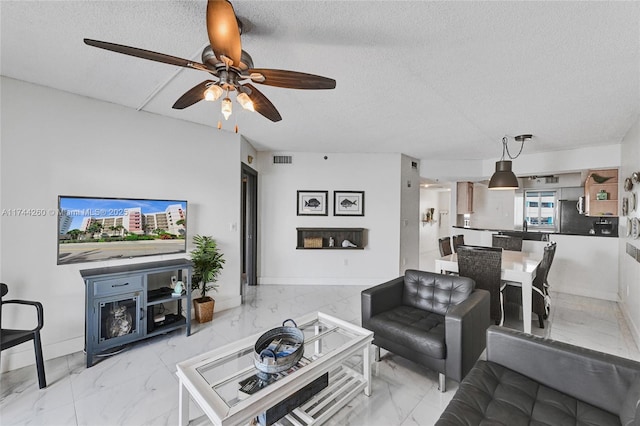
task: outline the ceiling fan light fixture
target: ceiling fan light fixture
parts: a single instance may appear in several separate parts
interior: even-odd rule
[[[255,112],[255,110],[254,105],[252,101],[246,93],[240,92],[237,96],[237,100],[240,105],[245,109],[250,111]]]
[[[218,86],[214,84],[210,86],[205,90],[204,95],[204,99],[207,101],[216,101],[223,93],[223,89]]]
[[[232,113],[232,104],[231,100],[227,97],[226,97],[222,100],[221,107],[221,111],[225,118],[227,121],[229,117]]]

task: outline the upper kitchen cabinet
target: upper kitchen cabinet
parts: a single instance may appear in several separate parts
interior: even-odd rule
[[[590,170],[585,181],[585,208],[587,216],[618,216],[618,169],[605,169],[603,170]]]
[[[473,213],[473,182],[457,182],[457,214],[468,214]]]

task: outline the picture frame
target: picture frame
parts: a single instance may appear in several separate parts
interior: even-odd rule
[[[297,216],[328,216],[328,191],[321,191],[299,190],[297,192]]]
[[[364,216],[364,201],[365,191],[334,191],[334,200],[333,204],[334,208],[334,216]]]

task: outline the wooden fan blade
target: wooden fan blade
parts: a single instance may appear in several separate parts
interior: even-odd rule
[[[206,90],[209,83],[214,83],[214,80],[206,80],[192,88],[183,94],[174,104],[172,108],[177,109],[183,109],[192,105],[204,99],[204,91]]]
[[[145,59],[183,67],[196,69],[208,72],[212,72],[203,64],[185,59],[164,54],[142,49],[127,46],[118,44],[84,38],[85,44],[96,47],[120,53]]]
[[[254,106],[254,110],[273,122],[277,122],[283,120],[280,114],[273,104],[267,99],[265,95],[260,92],[257,88],[250,84],[244,84],[243,87],[249,88],[251,92],[247,94],[253,103]]]
[[[207,7],[207,14],[206,18],[208,35],[211,46],[217,58],[224,62],[223,55],[233,61],[232,65],[239,67],[241,60],[241,54],[242,50],[240,37],[240,33],[236,17],[233,7],[227,0],[209,0]]]
[[[264,76],[264,81],[254,80],[254,82],[277,87],[297,89],[334,89],[336,86],[336,80],[316,75],[293,71],[270,69],[262,69],[254,68],[246,71],[245,74],[258,73]]]

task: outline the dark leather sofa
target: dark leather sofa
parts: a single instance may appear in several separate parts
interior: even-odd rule
[[[469,278],[414,270],[406,270],[405,275],[390,281],[365,290],[361,294],[363,327],[374,332],[373,344],[377,346],[376,351],[376,361],[379,360],[380,347],[438,372],[441,392],[446,391],[445,376],[459,382],[473,366],[485,348],[486,338],[486,330],[490,324],[490,297],[488,291],[476,289],[474,281]]]
[[[523,333],[518,331],[492,326],[487,332],[487,360],[478,362],[461,383],[453,398],[435,426],[474,425],[626,425],[640,425],[640,363],[627,359]]]

